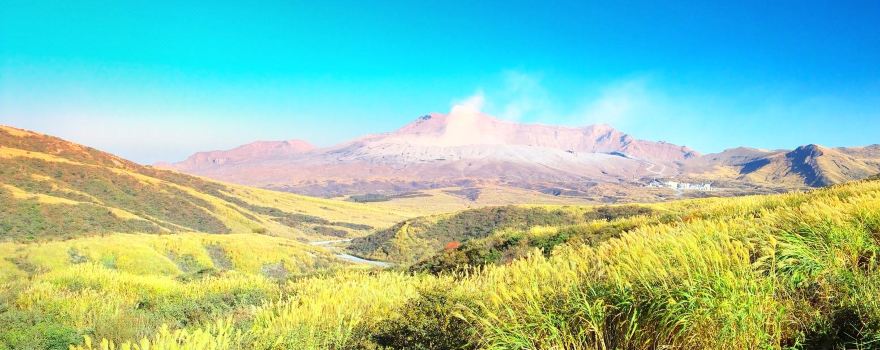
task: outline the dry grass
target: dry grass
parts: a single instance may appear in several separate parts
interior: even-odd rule
[[[573,244],[560,246],[550,257],[538,252],[506,265],[492,266],[458,275],[411,275],[390,271],[378,272],[348,271],[275,285],[262,277],[239,273],[192,282],[173,281],[160,275],[134,275],[93,266],[73,266],[37,276],[16,299],[15,308],[51,315],[59,313],[61,322],[76,329],[88,329],[100,323],[117,325],[113,330],[90,333],[93,340],[104,334],[121,347],[200,349],[205,348],[268,349],[431,348],[452,347],[498,349],[770,349],[809,348],[828,343],[841,348],[874,348],[880,338],[880,181],[832,187],[808,193],[685,201],[652,205],[657,215],[669,218],[661,224],[641,217],[626,218],[640,224],[620,237],[592,246]],[[257,296],[196,318],[201,321],[184,324],[161,311],[172,305],[200,304],[214,296],[244,295]],[[145,297],[163,306],[144,314],[120,312]],[[127,343],[119,325],[133,322],[140,331]],[[90,342],[77,349],[108,349],[111,343]],[[542,227],[529,233],[537,236],[551,234],[554,228]],[[160,319],[176,325],[163,330],[156,325]],[[168,243],[186,251],[186,244]],[[152,326],[154,333],[141,339]]]

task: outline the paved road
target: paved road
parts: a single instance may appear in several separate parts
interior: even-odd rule
[[[384,268],[390,267],[395,264],[388,262],[365,259],[348,254],[338,252],[336,247],[332,247],[331,245],[336,243],[349,242],[352,240],[350,239],[341,239],[339,240],[317,241],[308,242],[312,245],[327,247],[336,252],[335,256],[340,259],[354,263],[361,264],[366,264]]]
[[[346,242],[350,242],[352,240],[350,239],[341,239],[339,240],[316,241],[312,241],[308,243],[316,246],[325,246],[330,245],[336,243]]]
[[[351,262],[361,264],[367,264],[376,266],[384,268],[393,266],[393,264],[388,262],[372,260],[365,259],[361,258],[351,255],[343,253],[337,253],[335,257]]]

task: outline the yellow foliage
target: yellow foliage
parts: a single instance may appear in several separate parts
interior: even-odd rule
[[[414,338],[436,331],[435,327],[462,321],[470,333],[444,334],[439,337],[461,337],[481,349],[570,349],[780,349],[799,344],[834,321],[835,312],[846,309],[857,317],[859,337],[852,347],[870,347],[880,336],[880,304],[877,297],[880,287],[880,182],[862,182],[803,193],[732,198],[716,198],[652,204],[654,221],[644,216],[582,224],[599,228],[615,223],[632,223],[634,228],[596,245],[562,244],[549,257],[537,250],[526,258],[453,276],[413,274],[396,271],[342,271],[291,280],[280,285],[259,275],[266,263],[307,266],[326,252],[289,239],[256,235],[114,235],[35,245],[0,244],[0,253],[23,258],[46,271],[33,276],[14,300],[14,307],[56,317],[77,329],[96,329],[102,341],[87,337],[77,349],[332,349],[377,347],[375,335],[388,330],[390,321],[401,319]],[[208,322],[160,327],[155,322],[177,320],[172,316],[145,317],[142,303],[162,311],[248,293],[261,295],[261,305],[244,307],[237,304]],[[182,273],[169,256],[189,256],[198,264],[213,264],[207,245],[222,247],[237,271],[187,282],[168,278]],[[96,261],[72,266],[64,259],[70,247]],[[115,254],[117,271],[100,266],[98,262],[104,254]],[[558,231],[557,227],[536,227],[527,234],[545,237]],[[130,325],[139,332],[101,328],[108,323]],[[150,268],[134,266],[137,260],[149,261]]]

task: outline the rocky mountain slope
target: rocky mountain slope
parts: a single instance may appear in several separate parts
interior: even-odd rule
[[[199,169],[207,169],[217,166],[223,166],[224,164],[245,161],[252,159],[286,157],[301,154],[315,149],[314,146],[305,141],[299,140],[290,140],[286,141],[258,141],[237,147],[233,149],[224,151],[217,151],[201,152],[194,154],[175,166],[184,169],[192,170]],[[164,167],[170,167],[170,164],[157,164]]]
[[[880,172],[880,146],[876,145],[864,147],[840,148],[831,148],[810,144],[791,150],[781,150],[771,151],[743,148],[732,149],[721,153],[708,155],[684,162],[682,173],[690,176],[711,179],[723,179],[762,184],[768,183],[790,188],[807,187],[821,187],[869,177]]]
[[[582,188],[599,182],[610,183],[632,182],[654,173],[655,164],[664,164],[663,168],[673,169],[676,163],[699,156],[694,150],[666,143],[638,140],[607,125],[595,125],[579,128],[507,122],[479,113],[452,113],[448,115],[438,114],[426,115],[394,132],[367,136],[332,147],[293,154],[269,154],[240,158],[233,156],[239,151],[212,152],[213,157],[224,161],[194,161],[205,156],[198,154],[170,167],[180,171],[238,183],[324,196],[377,192],[397,193],[428,188],[497,184],[541,190],[552,184],[574,184]]]
[[[637,139],[607,125],[592,125],[578,128],[503,121],[478,112],[454,108],[450,114],[432,114],[424,116],[393,132],[367,136],[331,147],[314,149],[301,142],[295,147],[289,142],[247,145],[231,150],[195,154],[185,161],[165,166],[183,172],[238,183],[304,194],[328,197],[368,194],[394,195],[437,188],[448,188],[475,193],[489,186],[524,189],[548,195],[577,197],[599,202],[662,200],[675,197],[709,195],[698,191],[683,191],[663,185],[647,190],[649,183],[713,183],[715,192],[711,195],[729,195],[778,192],[799,188],[816,187],[865,178],[880,171],[880,146],[856,148],[832,148],[810,145],[791,150],[764,150],[742,147],[705,155],[683,146]]]

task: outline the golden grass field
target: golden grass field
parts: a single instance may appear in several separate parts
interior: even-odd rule
[[[763,349],[810,348],[828,343],[848,348],[873,348],[880,339],[880,260],[880,181],[865,181],[802,193],[734,198],[690,200],[646,205],[654,209],[651,214],[613,220],[580,223],[575,226],[632,225],[618,236],[590,245],[573,237],[546,254],[537,250],[524,258],[467,271],[439,275],[392,270],[382,272],[344,269],[306,277],[293,277],[279,283],[256,272],[261,263],[271,260],[258,245],[278,245],[280,237],[253,244],[254,235],[114,235],[48,243],[3,244],[4,252],[27,252],[38,269],[26,279],[9,277],[4,284],[4,319],[9,325],[0,338],[8,345],[28,336],[50,345],[71,341],[77,349],[334,349],[367,348],[598,349],[630,348]],[[198,263],[209,264],[202,247],[207,242],[218,243],[230,250],[234,268],[209,275],[184,280],[167,258],[168,251],[189,252]],[[102,252],[114,251],[129,241],[133,258],[142,259],[145,268],[118,262],[115,269],[99,262]],[[68,265],[63,256],[70,247],[91,251],[91,261]],[[537,227],[521,234],[530,237],[545,237],[566,227]],[[300,256],[300,247],[281,255]]]

